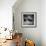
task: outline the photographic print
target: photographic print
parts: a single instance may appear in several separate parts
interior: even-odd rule
[[[37,13],[35,12],[22,12],[22,27],[36,27],[37,23]]]

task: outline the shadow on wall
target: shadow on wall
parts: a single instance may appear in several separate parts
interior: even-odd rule
[[[23,3],[23,0],[17,0],[16,3],[12,7],[13,10],[20,7],[19,6],[21,5],[21,3]],[[13,11],[13,12],[15,12]]]

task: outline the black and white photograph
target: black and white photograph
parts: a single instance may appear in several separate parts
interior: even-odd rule
[[[34,14],[30,15],[31,14],[25,15],[27,14],[23,15],[23,20],[24,18],[23,22],[24,20],[24,25],[34,25]]]
[[[36,12],[23,12],[22,15],[22,27],[35,27],[36,25]]]

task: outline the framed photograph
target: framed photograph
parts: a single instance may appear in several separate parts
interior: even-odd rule
[[[22,12],[21,19],[22,28],[23,27],[31,27],[32,28],[37,26],[37,13],[35,12]]]

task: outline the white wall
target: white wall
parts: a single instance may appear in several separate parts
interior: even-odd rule
[[[25,38],[27,37],[28,39],[31,39],[35,41],[36,46],[46,46],[46,44],[45,44],[45,40],[42,39],[43,37],[44,36],[44,39],[45,39],[45,34],[44,33],[45,33],[45,31],[46,29],[45,28],[46,26],[45,26],[45,23],[44,23],[45,22],[44,20],[45,20],[45,16],[46,14],[44,15],[44,12],[45,12],[45,6],[44,5],[45,5],[45,0],[23,0],[23,1],[21,0],[16,3],[15,3],[15,5],[13,6],[13,13],[14,13],[15,21],[14,24],[15,24],[15,30],[17,30],[18,32],[22,32],[24,35]],[[37,12],[37,27],[36,28],[23,28],[21,27],[21,12]],[[45,30],[43,31],[43,30]],[[21,2],[22,1],[22,2]],[[18,2],[19,2],[19,3]],[[43,10],[44,9],[44,10]],[[43,12],[44,11],[44,12]],[[44,18],[43,18],[44,17]],[[42,21],[43,20],[43,21]],[[43,22],[44,21],[44,22]],[[44,35],[43,35],[44,34]],[[44,42],[43,41],[44,41]],[[41,45],[42,44],[42,45]]]
[[[23,0],[22,4],[20,3],[22,0],[18,1],[19,3],[15,3],[16,2],[16,0],[0,0],[0,26],[7,27],[11,29],[12,28],[12,7],[14,5],[14,10],[13,11],[16,11],[14,13],[16,13],[15,19],[16,19],[16,22],[15,25],[16,25],[16,30],[18,30],[19,32],[23,32],[25,38],[25,36],[27,36],[26,33],[28,34],[29,37],[32,39],[34,39],[36,42],[38,46],[39,42],[36,41],[39,41],[40,39],[43,40],[41,41],[42,42],[42,46],[46,46],[46,36],[45,35],[46,35],[46,0],[41,0],[41,5],[40,5],[40,0],[29,0],[29,1],[28,0],[27,1],[26,0],[25,1]],[[38,14],[37,14],[37,28],[33,28],[33,29],[32,28],[21,28],[21,11],[37,11]],[[41,34],[41,38],[40,38],[40,34]],[[16,5],[16,4],[19,4],[19,5]],[[40,12],[40,10],[42,11]],[[27,2],[25,3],[25,2]],[[14,4],[15,3],[15,5]],[[27,5],[25,6],[25,5]],[[42,6],[40,7],[40,6]],[[40,9],[40,8],[42,8]],[[17,14],[17,13],[19,13]],[[40,15],[40,14],[42,14]],[[20,4],[21,4],[21,5]],[[16,6],[15,5],[16,5]],[[17,8],[17,9],[16,9]],[[19,19],[18,19],[19,18]],[[30,37],[31,36],[31,37]]]
[[[42,46],[46,46],[46,0],[42,0],[41,3],[41,16],[42,14],[41,19],[41,34],[42,38],[41,36],[42,40]]]
[[[17,0],[0,0],[0,27],[6,27],[10,29],[12,28],[12,7],[16,1]]]

